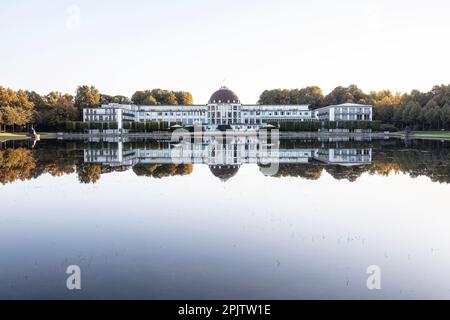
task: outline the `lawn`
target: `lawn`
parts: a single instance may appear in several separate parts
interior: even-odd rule
[[[446,138],[450,139],[450,131],[421,131],[417,132],[413,132],[413,136],[415,137],[434,138]]]
[[[27,136],[25,135],[19,134],[7,133],[0,133],[0,138],[22,138]]]

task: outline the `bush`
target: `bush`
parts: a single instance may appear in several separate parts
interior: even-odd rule
[[[338,122],[334,121],[306,121],[306,122],[291,120],[279,120],[275,121],[268,121],[268,123],[280,129],[280,131],[305,132],[314,132],[320,129],[330,130],[331,129],[346,129],[350,131],[357,129],[362,129],[366,130],[371,129],[376,131],[380,130],[380,121],[374,121],[373,122],[367,121],[342,121]]]
[[[123,124],[123,129],[127,130],[131,130],[133,129],[132,124],[133,126],[133,122],[129,121],[124,121]]]
[[[135,131],[138,132],[145,132],[146,130],[146,123],[142,122],[135,122]]]
[[[77,123],[73,121],[66,121],[65,124],[65,130],[68,132],[73,132],[77,130]]]
[[[395,125],[386,123],[382,123],[384,124],[380,124],[380,129],[378,130],[383,132],[387,131],[392,132],[397,132],[398,130],[398,129]]]

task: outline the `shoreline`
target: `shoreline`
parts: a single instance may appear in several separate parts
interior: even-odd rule
[[[28,134],[24,133],[18,133],[14,134],[10,133],[2,133],[4,134],[0,134],[0,142],[15,141],[19,141],[32,140],[32,139]],[[40,138],[39,140],[57,139],[57,133],[52,133],[46,132],[48,133],[42,133],[40,134]]]
[[[154,132],[150,133],[138,133],[116,134],[84,134],[62,133],[57,134],[57,139],[73,139],[96,138],[142,138],[165,139],[169,139],[173,136],[171,132]],[[337,133],[315,132],[280,132],[280,138],[309,138],[332,137],[381,137],[383,138],[387,136],[385,133]],[[208,136],[212,137],[217,136],[222,136],[228,134],[225,132],[215,132],[208,132],[190,133],[191,136]],[[229,133],[233,136],[258,136],[259,132],[256,131],[252,132],[241,132],[237,131]]]
[[[76,133],[54,132],[44,132],[40,134],[41,140],[51,140],[55,139],[66,140],[97,138],[138,138],[161,139],[170,139],[172,132],[166,132],[138,133],[116,134],[90,134]],[[301,138],[327,138],[350,137],[362,137],[383,139],[386,138],[396,138],[405,139],[407,135],[403,132],[386,133],[382,132],[364,133],[340,133],[318,132],[280,132],[280,138],[290,139]],[[430,131],[430,132],[425,131],[423,132],[412,132],[409,137],[411,139],[436,140],[450,140],[450,132],[447,131],[443,132]],[[15,134],[6,134],[0,135],[0,142],[27,140],[32,139],[28,135],[20,133]],[[199,133],[191,133],[191,136],[196,136],[200,135],[209,136],[223,136],[227,132],[203,132]],[[232,135],[237,136],[254,136],[260,134],[256,132],[233,132]]]

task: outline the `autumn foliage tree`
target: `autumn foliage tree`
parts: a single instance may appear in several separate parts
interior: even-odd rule
[[[15,91],[11,89],[6,89],[0,86],[0,125],[3,126],[3,130],[5,130],[9,127],[14,131],[15,127],[23,127],[32,121],[33,115],[34,104],[30,101],[26,92],[21,90]]]

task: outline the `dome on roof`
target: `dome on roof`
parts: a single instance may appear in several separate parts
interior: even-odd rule
[[[238,165],[212,165],[211,164],[210,169],[213,175],[220,179],[222,182],[226,182],[230,179],[236,175],[240,168],[240,166]]]
[[[238,96],[232,91],[226,87],[224,86],[223,86],[211,96],[209,103],[240,103]]]

